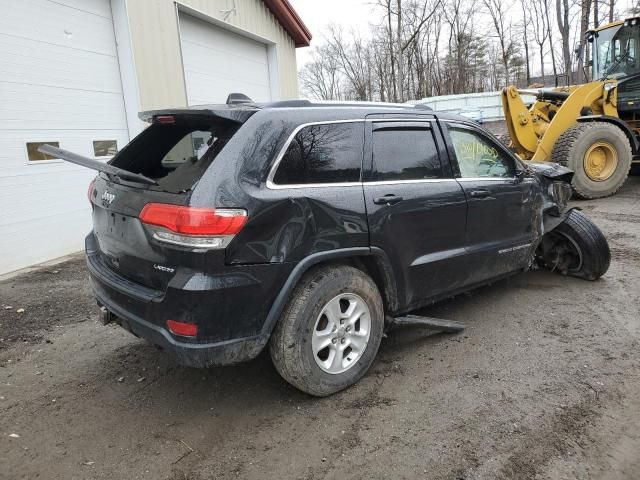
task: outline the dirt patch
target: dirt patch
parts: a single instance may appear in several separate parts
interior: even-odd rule
[[[90,290],[84,258],[79,255],[71,260],[35,271],[0,282],[0,351],[16,343],[35,344],[50,339],[52,330],[86,321],[97,315],[97,307]]]

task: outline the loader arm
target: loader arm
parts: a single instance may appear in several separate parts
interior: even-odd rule
[[[522,159],[530,159],[536,151],[538,143],[538,136],[536,132],[535,125],[533,125],[531,113],[525,104],[520,94],[515,86],[510,86],[502,89],[502,102],[506,125],[511,141],[511,145]]]
[[[605,90],[603,81],[594,81],[589,83],[575,87],[571,87],[565,99],[560,102],[545,98],[545,92],[539,92],[537,101],[528,109],[524,103],[517,88],[513,86],[503,89],[502,96],[503,107],[507,128],[511,138],[512,146],[521,158],[534,161],[550,161],[552,150],[559,137],[569,128],[575,124],[585,108],[589,110],[592,115],[605,115],[617,117],[616,96],[617,88]]]

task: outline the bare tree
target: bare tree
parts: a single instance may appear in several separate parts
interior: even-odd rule
[[[502,0],[483,0],[484,5],[488,11],[490,16],[496,33],[501,54],[501,61],[504,72],[506,86],[510,83],[509,68],[509,64],[513,51],[513,43],[506,30],[507,28],[505,18],[508,8]]]
[[[421,33],[424,27],[439,11],[442,0],[412,0],[405,5],[402,0],[395,0],[395,5],[389,0],[377,0],[377,5],[383,8],[389,41],[389,47],[391,67],[393,77],[393,100],[402,102],[406,99],[405,70],[407,60],[406,55],[407,50]]]
[[[557,80],[557,67],[555,53],[553,37],[553,28],[552,23],[550,19],[550,0],[540,0],[543,4],[544,19],[546,23],[547,35],[551,60],[553,75]]]
[[[351,32],[351,42],[347,41],[344,37],[342,30],[334,25],[330,25],[328,34],[327,45],[329,53],[336,59],[340,66],[340,70],[346,78],[351,90],[351,96],[356,100],[370,100],[372,97],[370,89],[371,82],[370,55],[370,49],[355,32]]]
[[[615,0],[609,0],[609,21],[610,23],[614,21],[615,11]]]
[[[556,14],[558,27],[562,43],[562,53],[564,74],[568,75],[568,79],[570,83],[573,81],[572,76],[572,59],[570,49],[570,38],[569,7],[569,0],[556,0]]]
[[[330,50],[327,45],[322,45],[313,51],[312,56],[312,61],[305,65],[300,71],[299,76],[303,92],[313,97],[324,100],[333,100],[342,98],[342,91],[340,70],[340,64],[337,58],[331,54]]]
[[[588,58],[589,54],[589,44],[585,40],[585,36],[589,26],[589,20],[591,4],[592,0],[581,0],[580,7],[581,8],[580,15],[580,42],[583,47],[579,53],[578,64],[578,70],[580,75],[582,75],[584,83],[588,81],[588,76],[584,67],[584,58]]]
[[[529,84],[534,73],[544,75],[550,64],[553,71],[572,72],[571,48],[584,34],[592,17],[591,8],[594,0],[520,0],[522,22],[514,23],[511,7],[506,0],[371,0],[380,22],[372,25],[366,35],[329,26],[324,44],[316,48],[312,61],[300,71],[301,88],[310,95],[320,98],[340,98],[365,100],[402,101],[440,95],[494,90],[511,83],[518,85]],[[609,5],[611,0],[598,0]],[[486,34],[488,26],[494,34]]]
[[[547,23],[545,20],[545,14],[544,9],[546,5],[546,0],[531,0],[529,4],[532,9],[530,16],[532,20],[531,24],[533,28],[533,34],[534,40],[539,47],[540,57],[540,65],[541,77],[544,84],[545,77],[545,67],[544,46],[548,38]]]
[[[526,5],[528,3],[527,0],[521,0],[520,3],[523,17],[522,22],[522,29],[524,41],[524,45],[526,68],[526,85],[528,86],[531,82],[530,60],[529,47],[529,30],[531,26],[531,20],[529,15],[529,11]]]

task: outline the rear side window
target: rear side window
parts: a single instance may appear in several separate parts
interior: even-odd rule
[[[372,180],[378,181],[437,179],[443,177],[442,168],[435,141],[431,129],[427,126],[422,127],[396,126],[379,126],[373,130],[373,171]]]
[[[360,181],[363,147],[364,126],[362,122],[310,125],[302,128],[293,138],[279,164],[273,179],[274,183],[280,185],[287,185],[356,182]]]
[[[140,134],[113,159],[113,165],[135,173],[140,173],[157,181],[161,190],[177,193],[191,189],[200,178],[240,127],[236,122],[218,121],[213,123],[201,124],[184,123],[180,124],[153,124]]]

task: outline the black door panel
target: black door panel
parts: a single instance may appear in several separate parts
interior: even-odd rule
[[[405,293],[405,298],[399,301],[406,306],[416,305],[426,298],[436,295],[456,284],[464,256],[464,247],[465,219],[467,206],[462,189],[456,181],[452,179],[439,181],[387,185],[365,184],[365,199],[368,215],[371,245],[382,248],[388,255],[394,268],[399,291]],[[391,192],[402,193],[403,201],[393,205],[375,205],[374,200]]]
[[[365,177],[364,189],[371,245],[383,249],[389,257],[395,273],[398,290],[401,294],[399,300],[400,308],[405,310],[422,304],[425,300],[459,284],[464,260],[466,200],[462,187],[451,176],[444,178],[450,170],[444,146],[435,122],[371,122],[368,130],[367,151],[372,158],[372,169]]]
[[[465,193],[468,204],[465,238],[469,270],[468,283],[476,283],[526,267],[532,257],[539,219],[534,218],[539,209],[536,205],[536,186],[534,178],[518,177],[516,160],[492,139],[478,130],[461,125],[448,125],[446,137],[451,156],[455,159],[454,168],[458,174],[458,181]]]

